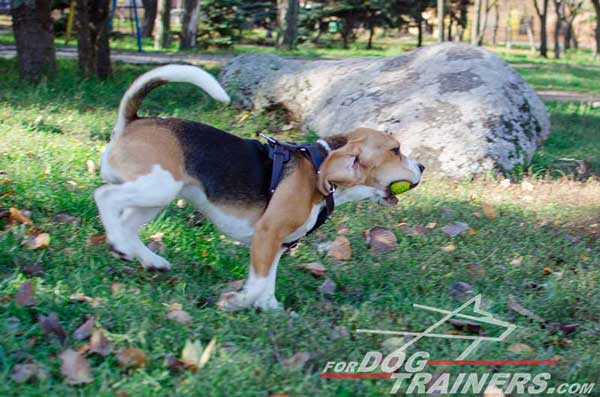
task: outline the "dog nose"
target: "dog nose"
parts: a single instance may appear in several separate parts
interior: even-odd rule
[[[423,173],[425,169],[425,166],[423,164],[419,163],[418,166],[419,170],[420,168],[421,173]]]

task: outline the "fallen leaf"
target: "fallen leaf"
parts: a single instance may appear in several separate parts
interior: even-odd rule
[[[450,296],[457,301],[462,302],[466,301],[474,296],[473,288],[470,284],[463,282],[459,281],[451,285],[450,290]]]
[[[101,355],[105,357],[109,355],[112,351],[112,347],[110,343],[103,333],[101,329],[95,329],[92,334],[89,344],[89,353],[95,353]]]
[[[185,367],[185,363],[182,361],[178,359],[172,354],[167,354],[165,357],[166,364],[168,369],[173,372],[179,372]]]
[[[483,278],[485,275],[485,269],[479,264],[473,263],[475,264],[467,264],[466,266],[468,271],[474,278],[479,279]]]
[[[534,349],[530,346],[524,343],[518,343],[511,345],[508,350],[511,352],[519,354],[523,353],[525,354],[534,352]]]
[[[164,233],[162,232],[158,232],[149,237],[151,241],[163,242]]]
[[[385,339],[381,344],[383,351],[387,353],[393,352],[402,346],[406,344],[406,341],[404,337],[392,337]]]
[[[121,368],[125,369],[138,368],[142,367],[146,361],[146,354],[141,350],[137,348],[130,348],[121,352],[117,355],[117,359],[119,364]]]
[[[31,280],[28,280],[20,286],[19,290],[17,291],[15,299],[17,304],[21,306],[34,306],[36,303],[33,298],[34,290],[33,285]]]
[[[428,223],[425,227],[425,228],[430,229],[434,229],[437,225],[437,223],[435,222],[432,222]]]
[[[338,236],[331,244],[328,255],[332,257],[339,260],[351,259],[351,249],[349,240],[343,236]]]
[[[55,221],[58,223],[75,224],[79,223],[81,218],[67,214],[61,213],[62,214],[59,214],[55,217]]]
[[[512,265],[518,266],[522,264],[523,260],[523,259],[522,255],[511,260],[510,263]]]
[[[302,369],[307,362],[311,359],[311,355],[306,352],[298,352],[292,356],[282,361],[281,364],[284,368],[293,370],[297,370]]]
[[[36,263],[32,264],[28,264],[24,266],[22,271],[25,275],[32,276],[41,276],[45,273],[44,272],[40,265]]]
[[[147,246],[147,248],[151,251],[155,253],[160,254],[164,253],[166,247],[164,243],[161,241],[151,241]]]
[[[187,365],[196,367],[199,363],[202,356],[203,350],[201,343],[197,340],[193,342],[188,339],[186,342],[181,354],[181,361]]]
[[[184,208],[186,205],[186,201],[183,199],[179,199],[178,201],[177,199],[176,206],[179,208]]]
[[[463,222],[455,221],[448,224],[441,228],[442,231],[450,237],[455,237],[469,230],[469,225]]]
[[[553,272],[553,270],[549,267],[545,267],[543,270],[543,274],[547,276],[547,275],[551,275]]]
[[[85,357],[79,353],[71,349],[68,349],[59,354],[62,361],[61,368],[61,372],[66,378],[67,383],[74,385],[87,383],[91,383],[94,379],[91,372],[91,368],[89,363]]]
[[[372,250],[376,252],[383,253],[391,251],[395,249],[397,245],[397,239],[394,233],[390,230],[386,228],[380,227],[376,227],[366,230],[364,234],[368,247]]]
[[[67,335],[59,321],[56,313],[52,312],[48,316],[40,315],[38,319],[38,323],[40,327],[46,336],[51,334],[55,334],[59,339],[62,345],[65,342]]]
[[[95,324],[95,317],[93,316],[89,318],[80,326],[80,327],[76,329],[73,335],[74,335],[75,339],[80,340],[82,340],[88,338],[91,334],[93,328]]]
[[[31,219],[22,212],[17,209],[13,207],[12,206],[9,210],[9,218],[8,223],[12,224],[13,223],[17,223],[29,225],[33,225],[33,223]]]
[[[488,219],[493,220],[496,218],[497,214],[495,208],[490,204],[486,202],[482,202],[482,209],[484,214]]]
[[[456,245],[452,244],[449,244],[449,245],[442,247],[441,250],[447,253],[451,253],[455,251],[456,251],[457,248]]]
[[[336,287],[336,283],[332,280],[328,278],[321,284],[322,285],[318,288],[318,292],[323,294],[326,295],[332,295],[335,293]]]
[[[522,306],[520,303],[516,301],[512,295],[508,295],[508,307],[512,310],[516,312],[533,320],[540,322],[545,323],[545,320],[531,311]]]
[[[86,167],[89,174],[95,174],[96,172],[96,168],[95,163],[91,160],[87,160],[86,163]]]
[[[186,311],[182,310],[173,310],[175,311],[170,311],[167,315],[167,319],[175,321],[181,323],[179,324],[187,325],[191,323],[192,319],[191,317]]]
[[[322,277],[325,275],[326,269],[322,264],[314,262],[310,263],[305,263],[298,265],[299,267],[300,268],[305,270],[311,273],[313,276],[318,277]]]
[[[11,378],[15,383],[19,384],[33,380],[45,381],[48,377],[48,371],[46,367],[41,364],[35,363],[30,363],[28,364],[18,364],[14,366]]]
[[[102,234],[97,234],[89,237],[88,242],[90,244],[96,246],[103,245],[106,241],[106,235]]]
[[[37,249],[41,249],[46,248],[49,246],[50,240],[50,235],[47,233],[41,233],[29,240],[28,240],[26,244],[28,249],[32,250]]]
[[[197,367],[200,368],[204,367],[216,349],[216,338],[212,338],[202,353],[198,362],[198,363]]]

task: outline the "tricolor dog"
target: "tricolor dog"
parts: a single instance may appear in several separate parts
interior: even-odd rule
[[[122,98],[111,140],[103,153],[101,174],[107,184],[95,190],[95,198],[110,247],[124,259],[140,261],[145,269],[169,269],[171,265],[167,260],[148,249],[138,237],[140,227],[152,220],[168,204],[179,196],[192,203],[224,234],[233,239],[251,246],[251,264],[247,281],[242,291],[223,294],[218,305],[225,310],[236,310],[250,307],[273,309],[281,307],[275,297],[275,283],[278,262],[288,243],[298,240],[311,230],[330,203],[338,205],[351,201],[370,199],[386,206],[396,205],[397,200],[390,190],[390,185],[399,181],[409,182],[412,188],[419,183],[424,167],[401,153],[400,144],[388,134],[364,128],[324,138],[311,144],[292,148],[274,143],[264,144],[256,140],[244,139],[198,122],[171,118],[139,118],[137,111],[144,97],[153,89],[168,82],[188,82],[200,87],[216,100],[229,103],[229,96],[211,75],[197,67],[185,65],[167,65],[152,70],[137,78]],[[278,147],[283,155],[276,161]]]

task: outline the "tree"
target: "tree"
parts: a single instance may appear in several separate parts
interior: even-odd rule
[[[444,25],[445,11],[445,7],[444,0],[437,0],[437,11],[438,29],[438,33],[437,38],[440,43],[444,41]]]
[[[162,49],[170,47],[170,8],[171,10],[170,0],[158,0],[157,10],[158,16],[156,20],[154,43],[154,49]]]
[[[183,3],[184,8],[179,49],[182,50],[195,48],[197,43],[198,20],[199,14],[199,5],[198,7],[199,0],[184,0]]]
[[[474,7],[474,13],[472,25],[471,36],[471,45],[478,45],[478,39],[480,31],[481,12],[482,6],[482,0],[475,0]]]
[[[153,30],[157,13],[157,0],[141,0],[144,8],[144,12],[141,31],[143,37],[151,37]]]
[[[300,7],[299,0],[277,0],[277,18],[278,26],[277,47],[284,47],[291,50],[296,47],[298,32],[298,18]]]
[[[101,79],[106,79],[111,76],[112,72],[110,60],[109,33],[108,29],[109,13],[109,0],[76,0],[76,20],[78,43],[78,59],[81,72],[87,77],[95,76]]]
[[[582,0],[566,0],[563,15],[565,25],[564,44],[564,50],[566,51],[572,47],[577,49],[578,45],[577,39],[575,33],[573,26],[575,18],[578,16],[582,9],[584,1]]]
[[[542,6],[540,7],[537,0],[532,0],[533,2],[536,13],[540,21],[540,55],[547,58],[547,22],[548,6],[549,0],[542,0]]]
[[[16,43],[20,77],[35,82],[39,81],[42,76],[53,72],[56,69],[53,24],[50,14],[51,12],[51,0],[13,0],[11,6],[12,21]]]
[[[595,40],[596,42],[595,53],[595,57],[598,58],[600,57],[600,0],[591,0],[596,14]]]
[[[563,8],[563,0],[553,0],[556,19],[555,21],[554,38],[554,51],[553,49],[555,59],[560,59],[560,36],[562,24],[564,18],[562,10]]]

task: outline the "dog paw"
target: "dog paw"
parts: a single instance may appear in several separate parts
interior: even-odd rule
[[[264,298],[260,298],[256,301],[254,302],[253,306],[263,311],[276,311],[283,310],[283,305],[279,302],[277,300],[272,294],[271,296]]]
[[[227,311],[236,311],[244,309],[251,305],[246,302],[246,298],[243,293],[233,292],[222,293],[216,305],[222,310]]]
[[[127,254],[128,250],[126,247],[122,247],[115,244],[111,242],[108,243],[111,255],[118,259],[124,260],[128,262],[133,260],[134,258],[133,254],[128,253]]]
[[[172,265],[164,258],[160,256],[152,254],[154,255],[148,257],[141,260],[142,265],[145,270],[154,271],[166,271],[170,270]]]

